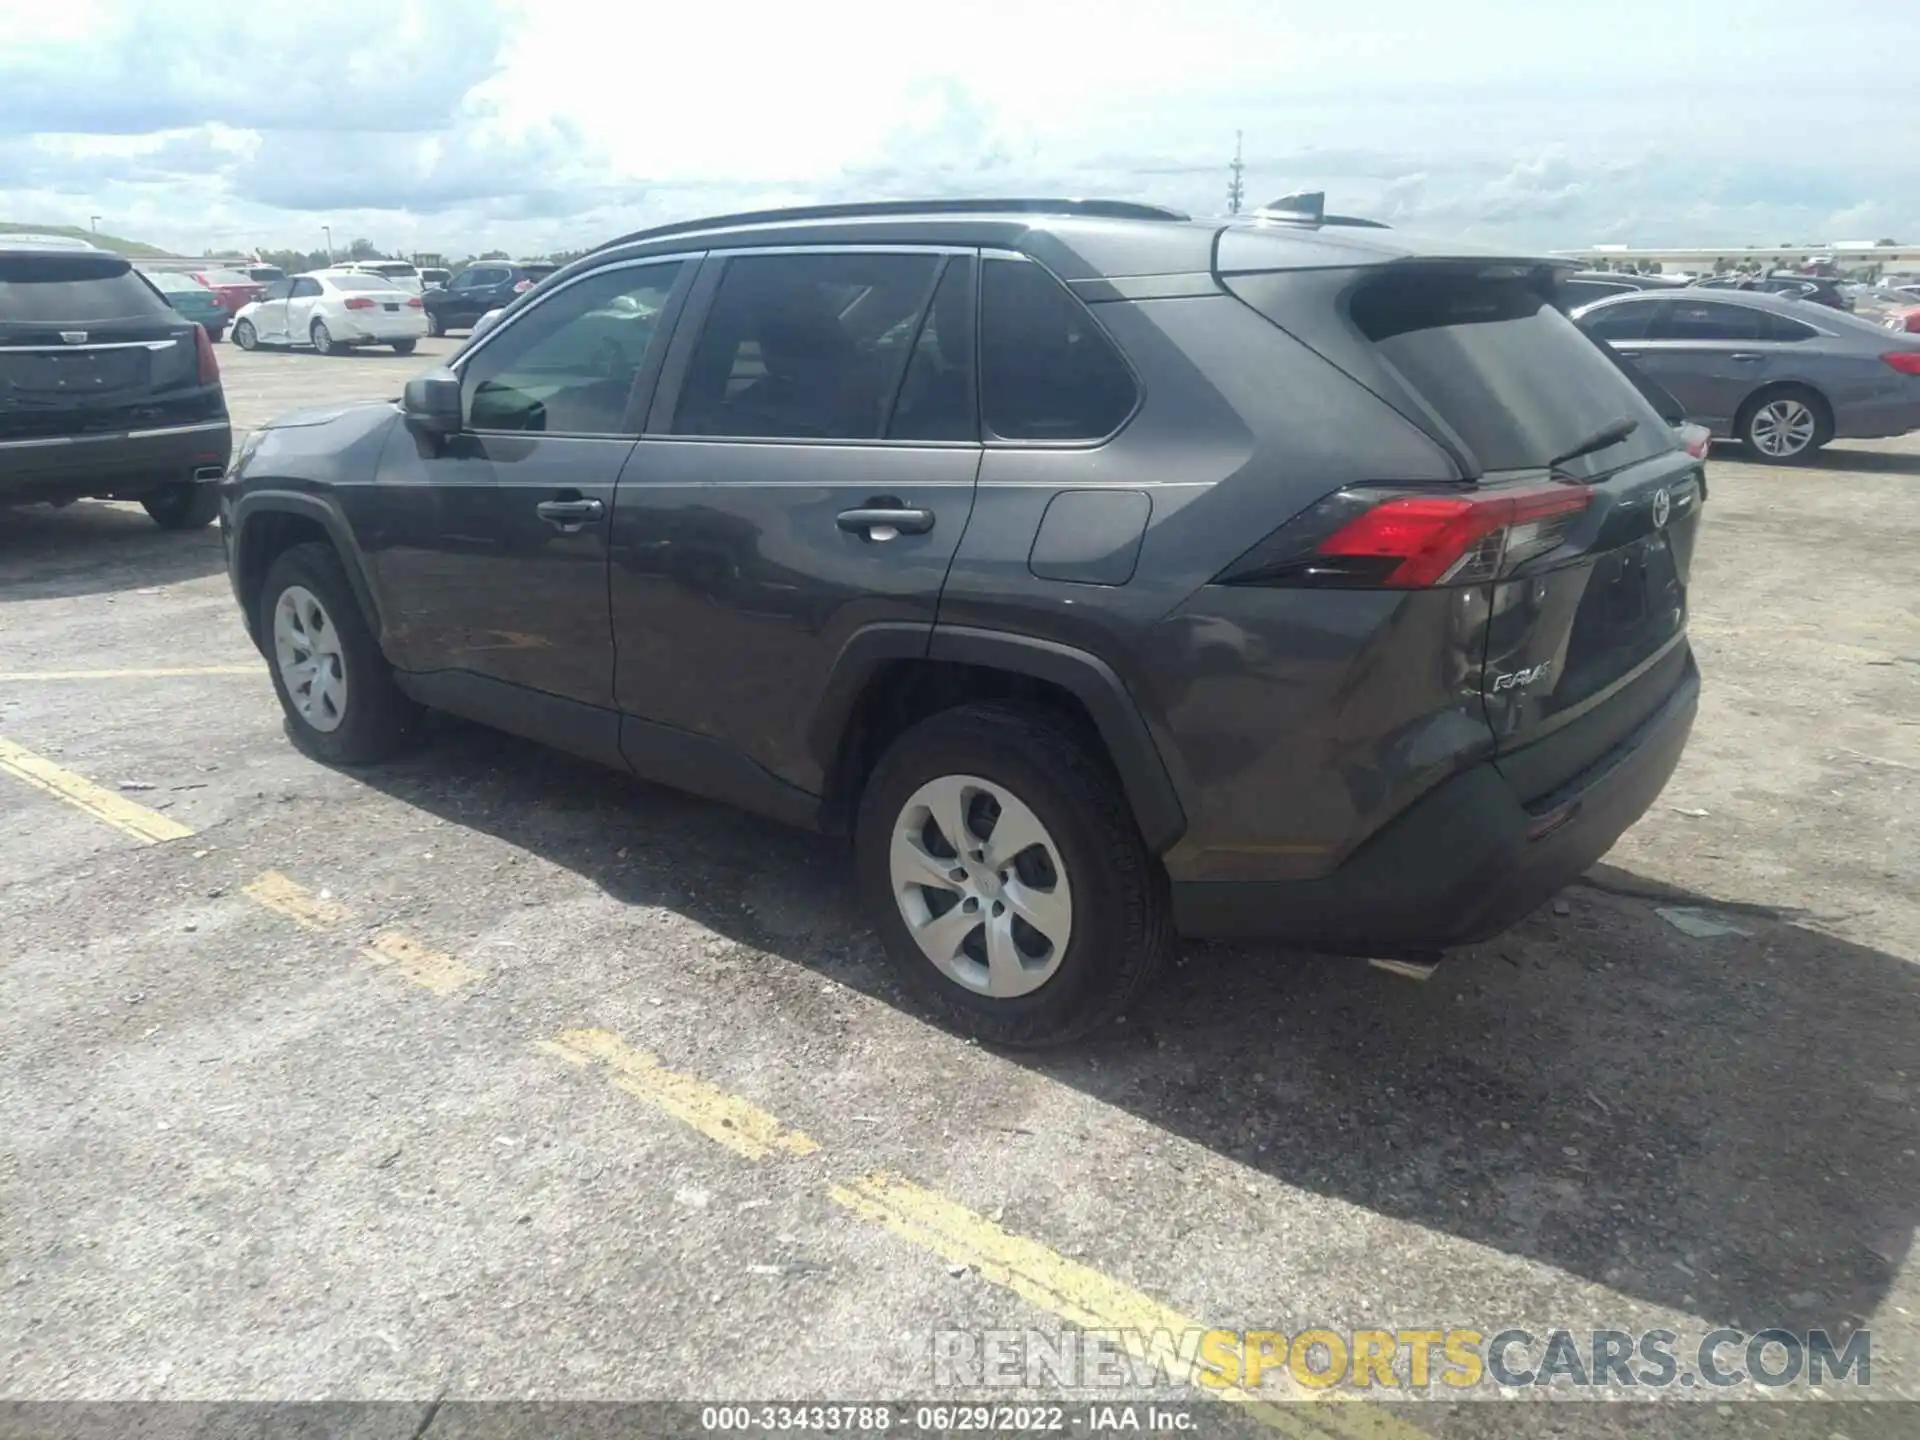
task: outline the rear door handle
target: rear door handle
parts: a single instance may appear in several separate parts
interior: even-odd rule
[[[1633,359],[1641,358],[1645,352],[1635,349],[1621,349],[1616,346],[1616,353],[1623,357]]]
[[[1764,355],[1752,352],[1735,352],[1728,355],[1730,360],[1738,362],[1759,362],[1765,359]]]
[[[844,531],[863,534],[870,540],[879,541],[891,540],[901,533],[925,533],[933,527],[935,517],[931,510],[905,507],[874,506],[847,510],[839,513],[836,524]]]
[[[536,515],[565,532],[576,532],[589,521],[598,520],[605,514],[603,502],[595,498],[566,498],[543,501],[536,505]]]

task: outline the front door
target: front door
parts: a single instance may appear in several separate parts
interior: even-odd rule
[[[292,279],[290,296],[283,306],[285,317],[284,338],[288,343],[297,344],[309,343],[311,338],[311,326],[317,302],[324,296],[320,282],[310,277],[303,276]]]
[[[258,340],[270,343],[284,343],[286,331],[286,310],[293,283],[289,278],[269,283],[249,318]]]
[[[857,629],[877,623],[930,630],[949,564],[970,516],[980,459],[973,378],[972,327],[975,258],[971,252],[930,250],[739,252],[707,259],[676,335],[647,429],[619,483],[612,540],[617,706],[648,723],[627,729],[627,757],[642,774],[670,774],[678,761],[711,761],[738,776],[740,764],[799,793],[818,793],[823,775],[805,734],[840,649]]]
[[[437,442],[400,427],[393,432],[382,459],[370,543],[398,663],[405,672],[443,676],[446,704],[515,729],[538,732],[505,712],[564,715],[569,707],[593,707],[610,718],[613,695],[613,641],[608,602],[607,545],[617,479],[634,444],[672,312],[690,280],[693,262],[669,261],[611,267],[582,277],[514,317],[459,360],[465,428]],[[568,736],[540,735],[564,745]]]

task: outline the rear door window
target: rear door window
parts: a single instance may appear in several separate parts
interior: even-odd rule
[[[1006,440],[1070,442],[1102,439],[1116,431],[1133,411],[1138,399],[1137,385],[1124,359],[1084,306],[1042,266],[1033,262],[992,258],[984,262],[980,311],[980,366],[982,418],[989,433]]]
[[[674,417],[673,433],[690,435],[843,440],[878,439],[919,336],[942,257],[934,254],[840,252],[742,256],[729,260],[688,363]]]
[[[31,325],[70,324],[84,325],[172,314],[164,299],[140,279],[124,259],[80,254],[51,254],[0,257],[0,322]]]
[[[1790,318],[1766,312],[1756,312],[1764,314],[1765,339],[1778,342],[1797,342],[1817,338],[1819,332],[1810,326]]]
[[[1546,288],[1534,277],[1411,268],[1363,283],[1350,300],[1353,322],[1406,383],[1439,415],[1488,471],[1543,467],[1626,416],[1642,422],[1625,440],[1565,464],[1573,475],[1597,475],[1671,449],[1672,434],[1615,363],[1548,300]]]
[[[1744,306],[1715,302],[1676,301],[1662,305],[1647,334],[1649,340],[1704,342],[1757,341],[1765,337],[1765,312]]]

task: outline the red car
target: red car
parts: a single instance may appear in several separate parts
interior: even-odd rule
[[[1913,333],[1920,333],[1920,305],[1895,311],[1884,322],[1886,328]]]
[[[266,285],[239,271],[224,269],[213,269],[195,273],[193,277],[213,291],[220,304],[230,317],[247,304],[260,298],[265,293]]]

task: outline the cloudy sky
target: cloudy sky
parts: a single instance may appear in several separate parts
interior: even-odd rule
[[[1405,225],[1534,247],[1920,238],[1920,3],[1910,0],[1606,0],[1377,0],[1340,6],[1324,0],[978,0],[939,6],[905,0],[736,0],[732,5],[652,6],[585,0],[0,0],[0,220],[80,224],[177,248],[301,246],[365,235],[384,248],[451,252],[580,248],[648,223],[770,203],[960,193],[1096,194],[1151,199],[1204,214],[1221,210],[1235,130],[1243,130],[1250,200],[1324,187],[1332,205]]]

